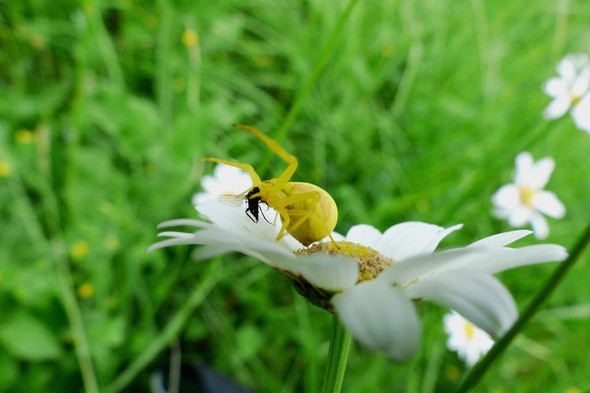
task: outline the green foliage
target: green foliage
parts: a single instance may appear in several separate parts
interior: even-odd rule
[[[90,1],[0,1],[0,162],[12,169],[0,182],[0,310],[0,390],[15,392],[46,391],[76,392],[93,390],[87,375],[94,375],[103,392],[155,341],[194,291],[206,267],[191,260],[188,246],[145,254],[155,239],[157,223],[172,218],[197,216],[189,201],[210,166],[197,162],[203,156],[237,159],[254,165],[264,177],[276,174],[285,165],[247,134],[231,129],[233,123],[249,124],[274,137],[327,45],[346,3],[306,0],[194,2]],[[317,184],[332,194],[341,211],[337,230],[345,233],[352,224],[369,223],[382,230],[400,221],[419,220],[446,226],[462,222],[464,229],[445,240],[444,246],[466,244],[510,227],[491,217],[490,194],[510,180],[515,155],[526,149],[536,157],[552,156],[558,165],[547,188],[556,192],[569,211],[562,221],[551,220],[551,242],[571,246],[590,218],[587,207],[590,136],[575,128],[569,117],[547,123],[540,114],[549,101],[540,88],[543,81],[554,75],[556,62],[568,52],[590,52],[590,3],[584,0],[495,2],[482,0],[371,1],[359,1],[282,143],[301,163],[295,178]],[[331,316],[295,295],[286,277],[240,255],[225,256],[219,281],[176,335],[184,362],[204,362],[259,392],[319,392],[328,349]],[[590,319],[587,256],[582,258],[544,309],[475,389],[479,392],[565,392],[567,388],[588,389],[587,326]],[[424,322],[424,341],[419,354],[410,362],[397,364],[353,344],[344,385],[345,392],[449,392],[455,388],[465,368],[454,354],[445,351],[440,308],[422,304],[419,309]],[[547,265],[506,272],[500,276],[523,307],[554,267]],[[168,369],[170,352],[164,350],[124,387],[129,391],[148,391],[151,372]],[[198,33],[198,43],[187,41],[186,31]],[[537,243],[532,236],[518,245]],[[85,341],[88,352],[76,352]]]

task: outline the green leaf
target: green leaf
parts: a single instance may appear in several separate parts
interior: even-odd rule
[[[61,348],[59,341],[51,330],[40,320],[31,314],[24,311],[20,311],[9,318],[0,325],[0,342],[11,355],[22,360],[35,361],[51,360],[60,356],[61,352]]]

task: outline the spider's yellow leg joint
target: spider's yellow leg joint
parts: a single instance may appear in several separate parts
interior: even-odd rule
[[[262,183],[260,178],[254,169],[251,165],[228,160],[224,160],[215,158],[209,158],[202,158],[198,161],[210,161],[220,163],[239,168],[243,170],[247,171],[251,178],[254,186],[258,186]]]
[[[278,155],[285,161],[289,164],[286,170],[277,178],[277,182],[279,186],[279,189],[290,180],[296,170],[298,166],[298,162],[297,158],[290,154],[275,141],[269,138],[269,137],[252,127],[244,125],[234,125],[234,128],[246,131],[266,143],[269,148]]]

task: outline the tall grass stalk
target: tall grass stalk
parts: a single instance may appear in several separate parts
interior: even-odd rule
[[[491,365],[507,347],[515,337],[525,326],[553,292],[568,271],[578,259],[585,248],[590,241],[590,223],[583,234],[573,248],[568,258],[562,263],[559,266],[546,282],[541,289],[531,301],[520,315],[518,319],[507,333],[498,341],[481,361],[471,370],[457,390],[457,393],[464,393],[476,385]]]

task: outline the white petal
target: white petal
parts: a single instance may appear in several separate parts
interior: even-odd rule
[[[247,237],[254,239],[255,238],[268,242],[275,242],[280,228],[280,219],[276,226],[261,218],[256,224],[246,215],[243,207],[228,206],[215,199],[205,201],[196,207],[199,214],[209,219],[218,227],[222,228],[229,232],[226,236],[231,237],[237,234],[243,234]],[[287,234],[277,244],[291,251],[294,251],[303,247],[300,243],[295,240],[292,236]],[[272,223],[276,214],[272,208],[264,213]]]
[[[373,226],[365,224],[359,224],[351,227],[346,235],[346,241],[347,241],[363,245],[363,246],[375,249],[376,246],[382,236],[381,232]]]
[[[471,244],[466,247],[475,248],[481,247],[484,248],[496,248],[505,246],[514,242],[532,233],[532,231],[528,230],[514,230],[516,231],[511,231],[493,235],[482,239]]]
[[[392,287],[381,281],[376,280],[361,283],[340,294],[336,295],[331,299],[338,316],[345,328],[360,342],[373,351],[384,351],[392,358],[399,361],[407,360],[417,351],[421,337],[421,330],[418,318],[413,305],[401,289]]]
[[[184,245],[195,244],[193,239],[191,238],[172,238],[155,243],[148,247],[147,251],[148,253],[153,251],[159,249],[166,247],[180,245]]]
[[[520,195],[520,190],[516,185],[512,184],[508,184],[501,187],[493,194],[492,199],[492,203],[497,206],[501,208],[508,209],[513,209],[517,207],[521,202]]]
[[[512,211],[508,219],[508,224],[513,227],[521,227],[526,225],[530,218],[532,213],[530,209],[524,206],[520,206]]]
[[[567,94],[567,87],[563,80],[559,78],[555,77],[550,79],[544,83],[543,88],[544,92],[551,97],[561,96]]]
[[[534,189],[539,190],[545,187],[550,178],[555,166],[554,160],[550,157],[545,157],[535,162],[531,175],[531,178],[528,183],[530,187]]]
[[[582,70],[575,80],[571,88],[571,94],[575,97],[581,97],[587,92],[590,85],[590,68],[585,68],[587,69]]]
[[[518,185],[526,184],[531,175],[533,168],[534,161],[532,155],[528,152],[520,152],[515,159],[515,166],[516,170],[514,178],[514,183]]]
[[[376,250],[382,254],[393,259],[398,262],[410,257],[419,255],[432,253],[442,239],[452,232],[461,228],[462,224],[456,225],[446,229],[436,225],[419,222],[408,222],[395,225],[386,230],[378,244]]]
[[[566,210],[564,205],[557,197],[553,192],[547,191],[541,191],[536,193],[533,199],[533,202],[537,210],[548,216],[558,219],[562,218],[565,214]]]
[[[571,103],[571,98],[566,95],[556,97],[548,106],[547,106],[543,112],[543,117],[549,120],[558,118],[564,115],[569,110]]]
[[[587,93],[577,105],[573,109],[571,114],[574,121],[576,127],[590,133],[590,93]]]
[[[350,258],[330,255],[314,255],[297,257],[297,268],[299,272],[308,282],[317,287],[331,291],[342,291],[353,286],[358,279],[359,273],[358,263]]]
[[[475,258],[481,251],[478,249],[459,248],[426,255],[422,255],[409,258],[400,263],[395,264],[383,271],[376,279],[391,284],[395,284],[403,288],[421,277],[431,275],[437,272],[448,268],[448,265],[454,265],[464,258]]]
[[[493,274],[509,269],[533,264],[565,260],[568,255],[567,251],[564,247],[554,244],[540,244],[518,248],[500,248],[489,253],[468,265],[469,268],[478,271]]]
[[[216,245],[205,245],[195,248],[192,254],[193,259],[199,261],[203,260],[207,260],[211,258],[225,253],[234,251],[231,245],[225,244],[218,244]]]
[[[576,75],[576,63],[578,63],[577,56],[576,54],[567,54],[558,64],[556,69],[561,78],[567,83],[571,83],[575,79]]]
[[[424,279],[410,286],[406,290],[407,295],[414,299],[425,299],[455,310],[493,337],[499,337],[513,324],[517,317],[517,309],[513,299],[509,292],[497,279],[490,275],[465,271],[452,271]]]
[[[549,226],[547,221],[543,215],[538,212],[532,212],[529,218],[529,220],[533,229],[534,235],[537,239],[546,239],[549,234]]]
[[[209,223],[202,221],[191,219],[177,219],[173,220],[169,220],[161,223],[157,225],[157,228],[163,228],[177,226],[185,226],[206,227],[211,226],[211,223]]]
[[[512,211],[512,209],[496,207],[492,210],[491,214],[495,217],[499,219],[504,219],[502,220],[508,219]]]

